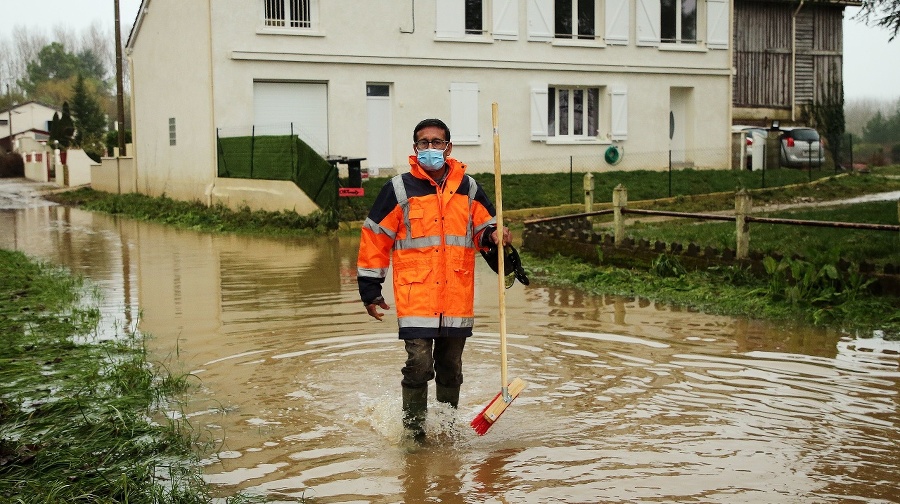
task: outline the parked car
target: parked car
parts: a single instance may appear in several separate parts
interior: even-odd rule
[[[782,128],[783,132],[780,137],[780,153],[782,166],[801,168],[805,167],[816,168],[821,167],[825,159],[825,145],[816,129],[805,127],[793,127],[791,128]]]

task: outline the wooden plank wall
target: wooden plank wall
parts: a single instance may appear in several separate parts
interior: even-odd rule
[[[735,4],[734,49],[734,65],[736,70],[733,94],[733,102],[736,107],[790,108],[792,99],[791,88],[791,21],[796,4],[792,2],[772,1],[767,2],[737,0]],[[834,78],[842,82],[842,7],[828,4],[814,4],[806,3],[797,18],[796,87],[797,91],[796,102],[798,106],[818,98],[823,84]]]

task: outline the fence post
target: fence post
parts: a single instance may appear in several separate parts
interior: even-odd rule
[[[742,189],[736,193],[735,200],[736,230],[736,259],[747,259],[749,256],[749,243],[750,239],[749,230],[749,224],[745,218],[751,212],[751,196],[746,190]]]
[[[615,187],[614,192],[612,197],[613,201],[614,219],[614,242],[617,247],[621,244],[625,237],[623,209],[627,206],[627,190],[621,183]]]
[[[584,201],[585,203],[585,212],[593,212],[594,186],[593,174],[589,172],[584,175],[583,180],[583,186],[585,197]]]

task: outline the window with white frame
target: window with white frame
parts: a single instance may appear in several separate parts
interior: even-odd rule
[[[548,126],[547,133],[549,137],[555,137],[561,139],[592,139],[597,137],[598,133],[600,101],[600,88],[594,87],[562,87],[550,86],[548,90]]]
[[[168,119],[169,131],[169,142],[170,146],[176,146],[176,118],[172,117]]]
[[[555,38],[560,38],[594,39],[596,22],[595,0],[555,0],[554,5]]]
[[[660,37],[662,43],[697,44],[697,0],[660,0]]]
[[[473,36],[482,36],[487,33],[485,22],[487,18],[485,11],[487,2],[483,0],[435,0],[435,10],[436,14],[435,27],[435,34],[437,39],[464,39]]]
[[[318,14],[318,0],[263,0],[264,4],[264,25],[267,27],[301,29],[310,29],[315,28]]]

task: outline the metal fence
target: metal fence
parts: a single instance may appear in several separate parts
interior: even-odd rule
[[[336,167],[327,161],[310,146],[299,137],[292,124],[261,127],[253,126],[241,128],[217,128],[217,172],[219,177],[293,181],[302,190],[322,209],[335,209],[337,202],[338,172]]]

